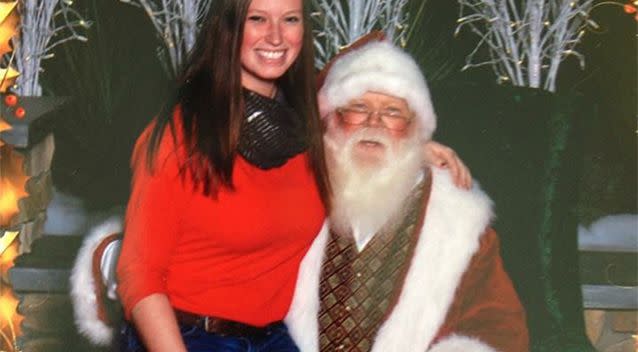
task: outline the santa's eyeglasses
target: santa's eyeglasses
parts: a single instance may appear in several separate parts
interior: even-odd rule
[[[387,129],[395,131],[403,131],[409,126],[412,121],[412,115],[406,115],[395,109],[370,110],[366,105],[354,105],[337,108],[336,112],[343,123],[351,125],[361,125],[365,123],[370,123],[371,118],[375,115],[378,117],[383,126]]]

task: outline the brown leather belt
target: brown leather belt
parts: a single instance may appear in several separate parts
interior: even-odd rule
[[[272,327],[278,324],[282,324],[282,322],[278,322],[272,323],[264,327],[258,327],[238,322],[210,316],[204,316],[192,313],[174,309],[175,315],[178,322],[183,325],[198,327],[209,333],[214,333],[221,336],[248,337],[254,337],[268,335]]]

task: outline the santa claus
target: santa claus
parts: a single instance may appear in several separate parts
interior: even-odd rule
[[[400,49],[387,42],[373,41],[336,58],[331,65],[319,94],[321,111],[326,125],[325,139],[328,168],[333,189],[332,205],[328,224],[317,238],[302,263],[295,294],[286,322],[301,351],[450,352],[486,351],[523,352],[529,350],[524,311],[501,261],[497,234],[489,227],[492,216],[490,199],[476,186],[469,191],[455,187],[448,173],[423,165],[420,145],[431,138],[436,125],[436,119],[425,80],[416,62]]]

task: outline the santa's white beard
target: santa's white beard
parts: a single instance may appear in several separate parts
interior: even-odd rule
[[[383,227],[392,225],[391,221],[399,218],[398,214],[402,209],[402,205],[416,184],[418,178],[423,171],[422,150],[420,140],[416,135],[394,145],[386,133],[378,129],[364,128],[346,138],[339,130],[329,131],[324,137],[327,154],[328,170],[333,190],[332,209],[329,218],[331,227],[339,234],[353,234],[359,245],[359,240],[362,236],[364,244],[369,240],[368,236],[375,234]],[[381,143],[386,147],[381,160],[375,163],[363,162],[355,149],[356,144],[363,140],[371,140]]]

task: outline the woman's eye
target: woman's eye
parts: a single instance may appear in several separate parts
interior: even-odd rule
[[[252,22],[256,22],[258,23],[265,22],[265,17],[257,15],[253,15],[248,17],[248,20]]]
[[[299,23],[301,20],[301,18],[297,16],[290,16],[285,18],[285,21],[289,23]]]

